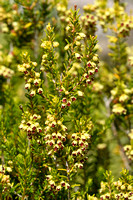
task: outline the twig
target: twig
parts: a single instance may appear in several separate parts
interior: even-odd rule
[[[116,138],[120,149],[120,155],[127,170],[128,169],[130,172],[131,168],[129,164],[128,159],[125,154],[124,151],[123,147],[119,138],[116,128],[114,123],[112,123],[112,128],[111,126],[113,133],[114,137]]]
[[[118,134],[116,127],[114,123],[114,121],[111,126],[112,131],[114,136],[116,139],[119,146],[120,154],[121,157],[124,164],[126,168],[126,169],[131,170],[131,168],[129,164],[128,158],[126,156],[122,145],[119,137]],[[105,105],[107,109],[108,113],[107,111],[107,116],[109,117],[111,112],[110,109],[111,98],[109,99],[105,98],[107,99],[104,99]]]
[[[67,173],[67,177],[69,181],[70,184],[70,178],[69,174],[70,172],[67,160],[66,163]],[[70,200],[71,199],[70,188],[68,190],[68,200]]]

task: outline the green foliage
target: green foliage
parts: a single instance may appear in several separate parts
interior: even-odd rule
[[[107,0],[96,0],[93,6],[89,4],[83,7],[84,12],[82,16],[79,16],[76,4],[73,9],[68,9],[68,2],[65,0],[60,1],[24,0],[5,1],[1,0],[0,14],[2,46],[0,44],[0,165],[0,199],[31,199],[36,200],[40,199],[67,200],[126,199],[132,200],[133,194],[133,167],[132,161],[133,157],[133,83],[132,79],[133,75],[132,69],[133,61],[132,48],[127,43],[130,32],[133,28],[133,17],[127,13],[125,4],[115,1],[110,8]],[[96,32],[100,25],[109,42],[107,59],[102,56]]]

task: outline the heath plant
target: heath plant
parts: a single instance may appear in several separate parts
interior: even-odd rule
[[[95,47],[97,42],[96,36],[90,36],[88,39],[82,31],[82,28],[80,24],[78,13],[75,5],[75,11],[70,10],[71,15],[69,18],[69,27],[68,34],[64,48],[66,52],[66,56],[62,65],[64,66],[60,69],[57,59],[57,53],[59,44],[55,39],[54,30],[49,23],[46,28],[46,37],[42,42],[41,46],[43,50],[42,60],[40,72],[36,72],[35,69],[37,63],[31,61],[29,55],[26,53],[23,54],[23,64],[18,66],[18,70],[24,73],[25,84],[25,88],[28,91],[26,95],[29,101],[27,110],[23,110],[23,114],[21,123],[19,127],[21,130],[26,132],[30,143],[30,148],[35,150],[32,153],[32,157],[33,161],[36,153],[36,148],[33,146],[39,144],[40,151],[42,151],[42,159],[47,167],[44,177],[48,182],[44,183],[42,194],[46,197],[52,199],[58,198],[70,199],[73,194],[74,185],[71,183],[76,174],[78,169],[84,168],[82,167],[87,158],[87,152],[91,143],[91,139],[93,124],[89,116],[77,116],[75,119],[75,110],[78,105],[78,100],[83,98],[84,94],[84,88],[88,87],[94,80],[94,76],[97,72],[99,67],[99,62]],[[72,116],[73,126],[72,130],[66,126],[66,119],[71,114]],[[87,40],[88,46],[83,44]],[[76,69],[78,69],[74,75],[73,72]],[[45,81],[42,78],[45,74]]]
[[[41,199],[56,200],[82,200],[127,199],[132,200],[133,196],[133,179],[132,175],[133,145],[133,80],[132,82],[133,73],[132,69],[133,61],[132,47],[129,46],[128,41],[130,33],[133,28],[133,17],[126,12],[126,5],[117,0],[109,7],[107,0],[96,0],[93,5],[88,4],[83,7],[84,13],[80,17],[78,7],[75,4],[74,9],[68,9],[68,4],[67,0],[57,1],[30,0],[26,1],[17,0],[12,2],[1,1],[0,13],[2,46],[1,44],[0,48],[0,148],[1,152],[0,157],[0,199],[20,199],[37,200]],[[101,26],[104,35],[108,40],[108,54],[104,56],[97,38],[99,26]]]

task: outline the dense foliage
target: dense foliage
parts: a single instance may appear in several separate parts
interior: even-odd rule
[[[128,43],[128,38],[133,27],[133,17],[126,12],[126,4],[122,3],[118,0],[114,0],[112,7],[108,7],[108,0],[95,0],[94,5],[89,4],[83,7],[84,13],[80,16],[79,11],[76,5],[69,10],[67,0],[50,0],[17,0],[11,1],[0,0],[0,37],[1,41],[0,50],[0,199],[5,200],[21,199],[36,200],[42,199],[65,200],[89,200],[120,199],[133,200],[133,194],[133,79],[133,60],[132,47]],[[97,36],[99,27],[102,28],[104,36],[108,38],[109,45],[106,47],[107,53],[103,52],[98,41]]]

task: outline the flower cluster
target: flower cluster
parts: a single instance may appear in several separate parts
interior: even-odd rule
[[[83,131],[80,133],[73,133],[72,136],[72,142],[73,150],[72,155],[75,163],[74,166],[76,168],[80,168],[80,170],[83,166],[83,164],[86,158],[85,157],[90,141],[91,135],[86,132],[87,131]]]
[[[114,105],[112,111],[113,113],[120,114],[124,114],[125,116],[126,112],[126,109],[120,104],[118,103]]]
[[[22,65],[18,65],[18,71],[23,72],[24,74],[24,78],[26,83],[25,84],[25,89],[27,89],[29,93],[30,96],[33,97],[37,94],[36,93],[40,94],[40,96],[43,92],[43,88],[42,90],[41,84],[40,73],[35,71],[35,66],[36,68],[37,64],[36,62],[32,62],[29,57],[27,53],[23,53],[24,61]]]
[[[93,85],[93,91],[96,92],[101,93],[104,87],[103,85],[98,82],[94,82]]]
[[[66,106],[70,106],[72,102],[76,101],[76,97],[75,96],[71,96],[70,98],[66,96],[66,98],[65,96],[62,100],[62,104],[61,107],[63,110]]]
[[[86,159],[87,149],[88,149],[91,137],[91,135],[89,133],[91,130],[93,126],[91,121],[87,120],[86,121],[87,125],[86,123],[86,129],[83,129],[84,124],[85,126],[85,122],[82,117],[79,122],[80,126],[82,127],[82,131],[80,133],[80,131],[76,133],[73,133],[71,136],[71,143],[73,147],[72,153],[71,153],[73,158],[74,164],[74,166],[73,167],[77,169],[78,168],[82,169],[81,168],[83,167],[83,163],[84,163]]]
[[[79,33],[77,32],[73,43],[68,43],[65,47],[65,49],[69,55],[69,52],[73,51],[72,57],[69,64],[70,65],[68,73],[70,74],[74,74],[75,79],[71,80],[74,81],[76,81],[77,86],[79,84],[81,85],[85,83],[86,84],[91,84],[94,79],[95,72],[96,73],[97,73],[99,69],[99,61],[98,54],[93,51],[95,49],[96,41],[96,37],[92,36],[90,36],[90,42],[86,48],[87,49],[84,49],[84,45],[82,44],[81,40],[86,39],[86,35],[84,33],[80,32]],[[84,68],[82,66],[82,62],[86,60],[86,64]],[[83,56],[80,52],[86,51],[86,54],[84,55]],[[80,76],[80,80],[78,80],[75,78],[79,75]],[[74,61],[72,64],[71,60],[75,60]],[[77,46],[77,42],[79,43]],[[82,74],[79,73],[83,72],[82,73]],[[80,49],[79,47],[80,45]]]
[[[132,66],[133,68],[133,56],[130,56],[129,58],[129,62],[130,66]]]
[[[64,72],[64,76],[62,79],[62,85],[65,90],[69,92],[68,96],[63,98],[63,103],[62,108],[63,108],[67,107],[67,101],[69,106],[72,101],[71,100],[72,97],[74,99],[78,97],[71,93],[75,91],[76,91],[77,88],[89,84],[91,84],[94,79],[94,76],[97,71],[98,73],[99,65],[98,67],[99,59],[97,53],[96,54],[97,50],[95,48],[97,41],[96,37],[90,35],[95,35],[95,30],[90,34],[88,30],[89,26],[90,27],[92,31],[92,23],[95,28],[95,22],[96,20],[94,16],[88,14],[83,20],[79,21],[78,11],[76,11],[76,5],[75,7],[75,11],[73,12],[63,7],[65,9],[61,10],[62,6],[60,3],[60,5],[57,9],[59,13],[61,21],[61,22],[64,26],[64,29],[67,40],[66,39],[67,44],[64,48],[68,62],[66,64],[65,62],[66,69]],[[62,21],[62,17],[64,17],[63,19]],[[86,23],[88,24],[86,27]],[[72,80],[72,76],[74,77]]]
[[[92,196],[88,194],[87,195],[87,200],[98,200],[98,198],[93,195]],[[83,196],[79,195],[78,198],[78,200],[83,200]]]
[[[60,20],[64,23],[62,24],[67,25],[68,21],[70,21],[70,17],[72,14],[70,10],[67,10],[67,5],[66,5],[63,3],[58,3],[56,8],[58,12],[58,14],[60,18]]]
[[[110,24],[108,23],[112,24],[114,20],[115,15],[114,10],[113,8],[106,8],[102,9],[104,8],[100,8],[96,10],[98,19],[99,20],[99,24],[100,24],[104,31],[105,32],[106,32],[108,27],[107,28],[107,24]]]
[[[7,12],[5,8],[4,7],[0,7],[0,14],[1,28],[2,32],[5,33],[9,32],[9,28],[12,24],[13,20],[13,16],[15,16],[16,15],[16,11],[15,10],[9,11]]]
[[[62,180],[58,180],[58,176],[56,175],[55,177],[51,175],[47,175],[46,178],[48,182],[48,188],[50,191],[51,192],[56,193],[63,189],[67,190],[71,187],[70,186],[67,182],[67,181]]]
[[[114,23],[116,17],[117,24],[117,28],[115,25],[116,33],[120,36],[124,37],[128,35],[129,35],[130,30],[133,28],[133,20],[131,16],[129,16],[125,13],[124,6],[125,5],[121,5],[117,3],[115,3],[114,2],[113,7],[109,8],[107,6],[107,1],[96,1],[94,6],[89,4],[85,6],[84,7],[84,11],[88,14],[93,13],[94,17],[96,15],[97,18],[99,23],[105,32],[106,32],[109,27],[109,23],[110,25],[110,27],[114,28],[113,22]],[[121,21],[120,19],[121,17]]]
[[[12,184],[10,182],[10,176],[5,174],[5,169],[1,164],[0,167],[0,188],[2,188],[2,194],[7,194],[10,190],[12,186]],[[7,166],[6,171],[10,172],[11,170],[12,169],[8,167]]]
[[[13,53],[11,52],[7,54],[7,52],[5,52],[3,47],[4,46],[0,45],[0,61],[1,65],[5,65],[5,66],[9,67],[9,64],[10,66],[13,61]]]
[[[120,23],[117,24],[117,34],[118,34],[123,37],[127,37],[129,34],[131,30],[132,28],[133,30],[133,17],[126,15],[125,14],[124,19],[122,19]]]
[[[96,30],[96,26],[97,18],[96,16],[89,13],[85,14],[85,15],[81,17],[82,26],[84,27],[86,36],[89,37],[89,35],[95,35]]]
[[[24,9],[19,9],[19,7],[17,3],[9,3],[10,1],[8,3],[8,7],[7,9],[5,5],[2,6],[4,7],[0,7],[0,16],[1,26],[2,32],[7,33],[9,33],[13,40],[15,41],[19,38],[20,41],[23,41],[20,39],[24,38],[26,40],[22,42],[32,40],[34,31],[35,29],[38,30],[42,30],[44,26],[45,16],[46,18],[46,13],[48,14],[52,9],[54,4],[56,4],[53,0],[48,2],[45,2],[41,0],[39,0],[39,8],[38,5],[35,1],[31,5],[25,1],[21,2],[22,6]],[[45,9],[46,10],[43,10],[44,6],[46,6]],[[34,20],[34,17],[36,17],[36,20]],[[2,3],[4,4],[2,1],[1,5]],[[40,11],[41,9],[41,13]]]
[[[88,14],[85,16],[89,15],[90,17],[93,12],[93,16],[94,16],[96,17],[92,17],[96,19],[95,24],[97,20],[102,27],[105,32],[107,31],[107,24],[112,23],[114,19],[114,9],[112,8],[107,8],[107,1],[95,1],[95,4],[93,5],[89,4],[83,7],[84,11]],[[94,23],[89,27],[93,29]]]
[[[88,61],[87,64],[87,70],[85,74],[84,72],[84,79],[87,84],[91,84],[94,79],[94,75],[97,71],[98,73],[99,68],[98,63],[98,58],[97,54],[95,54],[92,59],[92,61]]]
[[[41,46],[43,49],[42,64],[41,62],[42,67],[39,69],[42,71],[48,72],[50,71],[54,76],[56,72],[55,67],[56,69],[56,57],[55,53],[54,48],[57,48],[59,45],[60,44],[56,41],[54,41],[54,34],[53,29],[50,24],[50,22],[46,27],[46,37],[42,42]]]
[[[130,138],[131,144],[124,146],[124,150],[129,160],[133,161],[133,148],[132,144],[133,138],[133,130],[132,128],[131,133],[128,134],[129,138]]]
[[[116,181],[118,182],[114,182],[114,189],[115,187],[114,191],[116,188],[116,192],[113,194],[112,194],[108,192],[105,194],[100,196],[100,200],[111,199],[113,199],[111,198],[118,200],[116,199],[127,200],[132,200],[133,195],[132,190],[132,186],[128,184],[122,184],[122,182],[120,181]],[[106,187],[106,183],[101,182],[101,190],[99,191],[104,192]]]
[[[37,136],[38,136],[38,134],[42,132],[42,129],[39,123],[39,121],[41,117],[40,115],[35,114],[31,115],[31,112],[30,114],[27,110],[26,112],[22,114],[22,118],[23,118],[19,127],[20,130],[26,131],[29,139],[31,139],[34,135],[34,137]]]
[[[122,199],[128,200],[132,200],[133,194],[133,184],[132,177],[127,170],[124,170],[121,172],[122,176],[118,181],[114,181],[114,179],[112,178],[106,182],[101,182],[101,187],[100,192],[102,195],[100,197],[101,200],[108,199],[117,199],[115,200],[119,199],[124,200]]]
[[[131,103],[132,99],[131,97],[132,95],[132,91],[133,93],[132,89],[128,89],[126,85],[123,83],[119,84],[121,85],[118,84],[115,88],[111,90],[111,97],[113,101],[113,105],[114,103],[112,110],[113,113],[118,114],[126,114],[127,112],[127,102],[130,103]]]
[[[66,140],[67,131],[67,127],[63,125],[62,121],[61,120],[60,118],[59,120],[57,115],[53,115],[48,113],[47,116],[47,120],[45,122],[46,126],[44,131],[45,133],[45,139],[47,147],[48,155],[52,155],[57,152],[61,150],[63,150],[64,146],[64,144],[63,144]]]
[[[3,76],[1,77],[8,79],[6,78],[11,78],[14,73],[14,71],[2,65],[0,67],[0,76]]]

